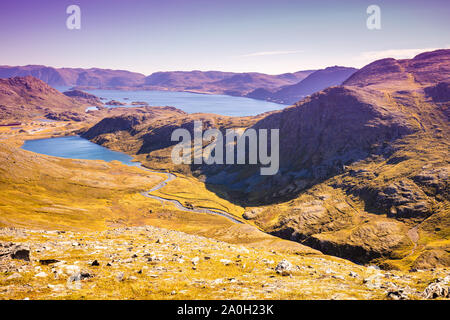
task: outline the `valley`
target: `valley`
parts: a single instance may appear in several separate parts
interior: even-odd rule
[[[315,87],[313,95],[295,88],[287,90],[299,101],[286,108],[248,116],[230,116],[211,113],[189,113],[170,106],[137,106],[106,108],[97,97],[81,91],[64,94],[31,76],[11,78],[0,82],[0,207],[0,293],[2,298],[108,299],[112,298],[175,299],[213,298],[266,299],[407,299],[448,298],[448,274],[450,265],[449,132],[449,99],[450,50],[436,50],[405,60],[385,59],[374,62],[357,71],[352,70],[346,79],[326,89]],[[169,157],[175,143],[169,138],[173,129],[182,128],[193,134],[195,121],[203,121],[203,130],[217,129],[221,132],[231,129],[280,129],[280,171],[274,176],[259,176],[260,165],[207,164],[174,164]],[[128,165],[116,160],[108,162],[95,158],[77,159],[76,147],[69,158],[56,153],[51,156],[22,149],[24,141],[59,137],[85,139],[114,151],[121,152],[143,166]],[[223,75],[209,73],[217,82],[227,82]],[[21,251],[28,252],[29,258],[16,258]],[[173,76],[163,73],[151,81]],[[85,112],[95,102],[99,109]],[[296,76],[312,77],[313,72]]]

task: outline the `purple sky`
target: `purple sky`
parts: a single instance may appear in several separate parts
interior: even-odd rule
[[[0,4],[0,64],[14,65],[41,64],[58,67],[93,67],[123,69],[149,74],[155,71],[178,70],[189,70],[258,71],[272,74],[337,65],[360,67],[374,60],[388,56],[399,58],[411,57],[421,51],[450,47],[450,0],[367,1],[363,0],[332,1],[328,0],[305,1],[269,0],[125,0],[121,1],[111,0],[2,0]],[[66,9],[71,3],[81,7],[81,30],[67,30],[66,25]],[[372,3],[381,7],[381,30],[368,30],[366,26],[366,9]]]

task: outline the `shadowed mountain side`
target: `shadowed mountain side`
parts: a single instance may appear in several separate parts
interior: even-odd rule
[[[252,126],[256,129],[279,129],[280,141],[280,172],[274,176],[259,176],[259,169],[253,166],[254,174],[248,175],[248,169],[241,165],[229,166],[203,166],[200,173],[207,176],[206,182],[224,184],[233,189],[244,191],[247,201],[258,203],[268,203],[282,199],[289,195],[294,196],[307,187],[343,171],[345,165],[366,158],[371,154],[388,155],[393,151],[388,148],[383,148],[382,143],[388,144],[404,135],[412,133],[418,128],[407,121],[408,116],[393,108],[388,108],[382,94],[372,91],[359,90],[343,87],[335,87],[316,94],[294,106],[268,116]]]
[[[306,78],[295,84],[282,87],[273,92],[264,87],[263,88],[259,88],[247,94],[247,97],[266,100],[286,104],[293,104],[307,96],[331,86],[341,85],[341,84],[358,69],[353,68],[341,67],[335,66],[333,67],[329,67],[325,69],[316,71],[307,76]]]

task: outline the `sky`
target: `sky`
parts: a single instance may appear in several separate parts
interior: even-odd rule
[[[327,67],[335,65],[361,67],[375,60],[386,57],[410,58],[421,52],[442,48],[450,48],[450,1],[446,0],[341,0],[317,0],[311,1],[291,0],[54,0],[1,0],[0,5],[0,65],[19,65],[38,64],[56,67],[93,67],[128,70],[148,75],[155,71],[194,70],[214,70],[240,72],[260,72],[274,74]],[[81,29],[69,30],[65,24],[69,16],[65,11],[69,5],[78,5],[81,10]],[[378,5],[381,13],[381,30],[369,30],[366,25],[368,5]]]

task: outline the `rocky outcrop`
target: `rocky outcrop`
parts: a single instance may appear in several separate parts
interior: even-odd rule
[[[83,114],[67,111],[64,112],[49,112],[45,114],[45,118],[52,120],[59,121],[74,121],[78,122],[86,120],[86,118]]]
[[[82,134],[83,137],[87,139],[93,139],[100,135],[105,134],[126,130],[131,130],[135,126],[141,124],[145,120],[145,116],[137,115],[126,115],[124,116],[120,116],[107,118],[103,119],[98,123],[87,131]]]
[[[0,259],[8,258],[27,261],[30,261],[30,249],[27,247],[22,245],[10,243],[1,243],[0,241]]]
[[[115,106],[124,106],[127,104],[119,101],[113,100],[111,100],[105,103],[106,105]]]
[[[410,180],[405,179],[393,183],[383,188],[378,192],[374,201],[377,206],[386,210],[389,216],[397,218],[414,218],[416,217],[425,218],[432,214],[432,202],[420,188]]]
[[[98,105],[102,106],[103,104],[100,99],[96,96],[80,90],[72,90],[64,92],[64,95],[80,100],[82,102],[87,104]]]
[[[445,267],[450,266],[450,250],[434,249],[430,249],[432,250],[427,250],[420,254],[418,258],[413,262],[412,268],[418,270],[424,270],[436,268],[441,268]]]

